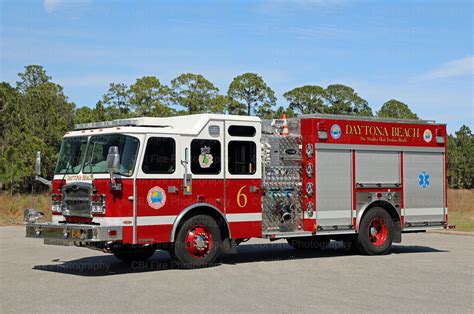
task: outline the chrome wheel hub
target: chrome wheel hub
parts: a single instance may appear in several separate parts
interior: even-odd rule
[[[378,231],[375,227],[371,227],[370,229],[370,233],[373,237],[374,236],[378,233]]]

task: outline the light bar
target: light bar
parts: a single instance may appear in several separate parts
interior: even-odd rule
[[[131,126],[154,127],[170,127],[170,125],[164,125],[162,118],[134,118],[130,119],[121,119],[109,121],[96,122],[79,124],[75,124],[75,130],[94,129],[115,127],[124,126]]]

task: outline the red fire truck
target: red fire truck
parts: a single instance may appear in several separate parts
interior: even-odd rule
[[[33,209],[25,209],[26,237],[43,238],[46,243],[66,243],[110,252],[123,261],[146,260],[158,249],[168,250],[181,267],[197,267],[212,264],[220,253],[234,250],[238,244],[250,238],[285,239],[295,248],[323,248],[331,239],[349,241],[363,253],[371,255],[388,253],[393,242],[401,242],[402,233],[424,231],[429,228],[447,227],[446,158],[446,126],[432,121],[385,119],[331,115],[306,115],[295,119],[261,120],[257,117],[207,114],[185,116],[161,118],[143,117],[77,125],[75,129],[64,136],[52,184],[52,222],[41,222],[41,214]],[[45,181],[40,175],[40,157],[38,153],[36,167],[38,179]]]

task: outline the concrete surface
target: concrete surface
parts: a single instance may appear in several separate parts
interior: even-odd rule
[[[167,252],[157,252],[149,262],[128,266],[110,255],[81,248],[43,245],[41,240],[23,238],[24,230],[20,227],[0,227],[0,312],[97,312],[101,313],[118,312],[351,312],[433,312],[474,313],[474,237],[434,234],[406,234],[402,245],[394,245],[392,255],[373,257],[354,255],[332,243],[332,248],[323,252],[297,252],[282,241],[271,243],[265,240],[252,240],[240,246],[237,255],[225,255],[220,265],[211,268],[195,270],[170,269]]]

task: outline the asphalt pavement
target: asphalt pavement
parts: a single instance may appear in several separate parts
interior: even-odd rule
[[[349,252],[338,242],[332,242],[330,248],[322,252],[298,252],[282,241],[252,240],[238,247],[238,255],[224,255],[219,264],[211,268],[192,270],[173,269],[167,252],[157,251],[149,262],[126,265],[111,255],[82,248],[44,245],[41,240],[24,238],[24,227],[0,227],[0,312],[69,312],[73,313],[146,312],[220,312],[292,312],[406,312],[410,313],[429,312],[474,313],[474,237],[427,233],[403,235],[403,243],[394,245],[391,255],[383,256],[362,256]]]

